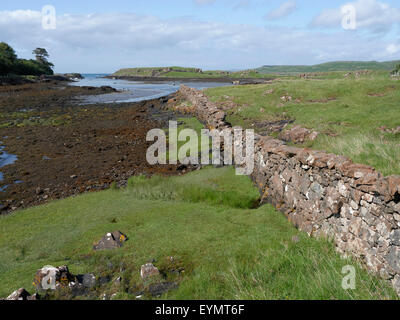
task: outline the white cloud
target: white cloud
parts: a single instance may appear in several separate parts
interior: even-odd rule
[[[380,2],[376,0],[359,0],[345,4],[354,6],[356,14],[356,23],[357,29],[365,29],[375,33],[388,32],[393,26],[393,25],[400,22],[400,8],[395,8],[386,3]],[[334,9],[327,9],[313,19],[311,25],[317,27],[341,28],[341,23],[343,16],[341,12],[341,8]]]
[[[294,1],[288,1],[281,4],[281,6],[276,9],[272,11],[267,14],[267,18],[271,20],[275,20],[283,18],[289,15],[295,11],[297,7],[296,6],[296,2]]]
[[[61,15],[57,17],[57,28],[53,30],[43,30],[41,26],[41,13],[34,11],[0,11],[0,39],[10,43],[21,57],[29,58],[31,50],[37,47],[45,47],[50,53],[50,59],[56,66],[56,72],[111,72],[123,67],[177,65],[224,69],[254,67],[266,64],[309,64],[332,60],[358,60],[385,59],[392,56],[394,51],[390,45],[394,42],[381,39],[371,41],[355,34],[342,31],[328,34],[307,29],[303,30],[281,27],[261,27],[239,24],[231,24],[199,21],[189,18],[181,19],[161,19],[156,17],[130,14]]]
[[[389,44],[386,49],[386,51],[389,55],[393,55],[399,53],[400,51],[400,45],[394,44]]]

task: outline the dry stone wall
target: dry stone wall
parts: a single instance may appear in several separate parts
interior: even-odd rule
[[[346,157],[313,150],[287,146],[283,141],[267,137],[256,135],[255,156],[255,168],[251,177],[260,191],[262,202],[272,204],[286,215],[289,220],[298,228],[306,232],[311,236],[323,236],[333,239],[339,252],[353,255],[363,262],[369,269],[392,283],[396,290],[400,295],[400,176],[385,177],[370,166],[354,163]],[[225,114],[200,91],[182,86],[177,94],[191,102],[194,115],[210,128],[225,129],[231,126],[225,122]]]

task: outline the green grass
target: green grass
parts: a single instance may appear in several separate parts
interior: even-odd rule
[[[94,272],[98,275],[111,274],[113,279],[121,275],[123,280],[120,286],[111,283],[97,293],[97,297],[104,293],[118,293],[117,297],[121,299],[134,299],[137,291],[147,286],[139,277],[141,265],[153,259],[168,280],[179,281],[179,288],[164,295],[163,299],[384,299],[397,298],[388,284],[362,270],[354,261],[340,258],[335,251],[333,244],[325,240],[315,240],[296,230],[283,216],[268,205],[252,209],[259,195],[248,177],[234,175],[234,168],[226,167],[219,169],[207,168],[184,176],[165,178],[155,177],[148,179],[137,177],[131,179],[126,189],[115,189],[82,195],[17,212],[9,216],[0,217],[0,296],[5,296],[20,286],[32,291],[32,282],[35,271],[45,265],[68,265],[73,273]],[[105,234],[115,230],[120,230],[128,235],[129,239],[121,249],[104,252],[94,252],[91,245]],[[345,291],[341,287],[342,267],[349,264],[354,265],[357,271],[356,290]],[[178,267],[186,271],[177,276],[169,271]],[[298,237],[298,242],[293,240],[294,236]],[[176,259],[171,263],[170,256]]]
[[[163,161],[165,158],[168,162],[170,155],[169,142],[170,134],[178,138],[182,131],[186,129],[190,129],[195,131],[198,138],[198,140],[192,140],[187,137],[185,141],[178,140],[175,149],[177,150],[177,154],[179,162],[185,157],[189,157],[190,155],[189,150],[195,150],[195,154],[202,150],[209,150],[211,146],[211,141],[207,142],[203,145],[203,141],[201,139],[201,130],[204,129],[204,125],[195,117],[189,117],[185,118],[177,118],[178,125],[177,130],[171,129],[164,129],[167,136],[167,152],[164,158],[162,154],[160,157]],[[184,145],[188,152],[184,155],[182,159],[179,156],[179,152]]]
[[[391,174],[400,174],[400,135],[388,132],[382,132],[379,128],[385,125],[389,130],[400,126],[400,82],[391,78],[387,72],[374,72],[357,78],[353,77],[346,78],[338,77],[315,80],[291,79],[276,81],[271,84],[263,85],[236,86],[207,89],[206,94],[214,101],[220,104],[230,102],[227,120],[234,125],[238,125],[248,128],[255,128],[259,133],[264,129],[256,123],[263,121],[276,121],[284,119],[294,119],[296,124],[315,130],[321,133],[317,140],[304,146],[348,156],[355,161],[372,165],[386,175]],[[283,102],[280,98],[285,95],[293,97],[291,102]]]

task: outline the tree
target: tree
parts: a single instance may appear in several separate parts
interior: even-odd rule
[[[49,55],[46,49],[42,48],[35,48],[37,49],[33,50],[33,53],[36,57],[36,61],[39,65],[39,71],[43,73],[41,74],[53,74],[53,70],[51,69],[55,66],[50,62],[48,60]]]
[[[42,48],[35,48],[37,49],[33,50],[33,54],[35,55],[37,61],[43,63],[48,63],[47,57],[48,59],[49,55],[46,49]]]
[[[47,60],[49,56],[48,52],[43,48],[38,48],[33,51],[36,57],[36,60],[30,59],[31,60],[22,59],[18,59],[18,58],[13,48],[6,43],[2,42],[0,44],[0,76],[6,76],[10,74],[19,75],[34,75],[39,76],[43,74],[50,75],[54,74],[52,68],[55,66]]]
[[[0,57],[5,60],[9,61],[11,63],[15,63],[16,59],[17,61],[17,56],[13,48],[6,43],[5,42],[1,42],[0,45]]]
[[[391,74],[394,75],[400,75],[400,64],[398,64],[392,72]]]
[[[14,66],[17,61],[17,56],[15,53],[14,49],[6,43],[1,41],[0,46],[0,75],[6,75],[11,72],[12,72]]]

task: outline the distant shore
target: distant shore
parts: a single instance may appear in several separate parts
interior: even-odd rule
[[[273,77],[260,79],[258,78],[230,78],[226,77],[214,78],[207,78],[199,77],[195,78],[179,77],[158,77],[136,76],[123,76],[109,75],[104,77],[108,79],[123,80],[133,81],[154,82],[182,82],[180,81],[189,82],[218,82],[222,83],[243,84],[261,84],[266,83],[274,79]]]

